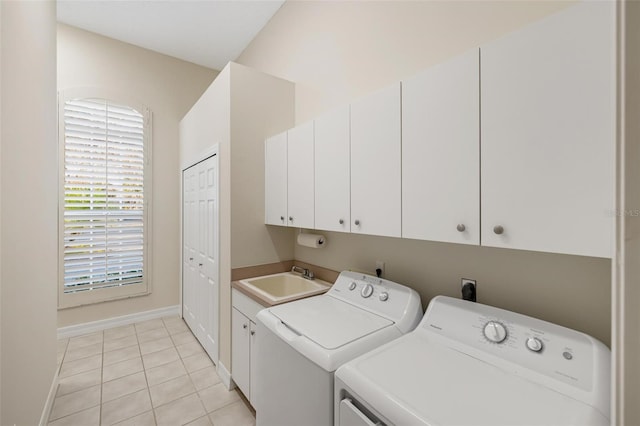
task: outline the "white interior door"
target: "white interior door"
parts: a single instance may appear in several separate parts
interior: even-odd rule
[[[183,317],[192,329],[195,325],[196,315],[197,310],[194,303],[196,299],[195,294],[195,280],[197,276],[196,269],[196,255],[197,215],[196,202],[197,198],[196,187],[196,166],[186,169],[183,173]]]
[[[218,249],[219,243],[218,220],[218,156],[214,155],[184,171],[184,194],[183,233],[185,257],[183,271],[183,316],[194,334],[214,361],[218,361],[219,295],[219,256]]]

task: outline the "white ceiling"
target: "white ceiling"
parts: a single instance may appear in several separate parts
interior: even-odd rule
[[[220,70],[230,61],[236,59],[251,41],[283,4],[284,0],[232,0],[228,1],[212,0],[57,0],[57,13],[58,21],[112,38],[214,69]]]

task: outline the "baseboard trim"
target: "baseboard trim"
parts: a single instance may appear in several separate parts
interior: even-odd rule
[[[217,370],[218,374],[221,379],[222,382],[228,390],[233,390],[231,389],[235,388],[235,383],[232,381],[231,374],[224,365],[220,361],[217,365]]]
[[[179,316],[181,312],[179,304],[167,307],[146,311],[85,323],[63,327],[57,329],[57,335],[58,339],[73,337],[115,327],[132,324],[137,322],[169,316]]]
[[[46,426],[52,409],[56,394],[58,385],[59,375],[59,366],[57,366],[55,372],[49,392],[48,396],[43,409],[39,423],[39,426]]]

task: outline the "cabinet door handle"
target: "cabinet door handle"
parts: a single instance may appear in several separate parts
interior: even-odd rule
[[[289,216],[289,221],[293,222],[293,220],[294,220],[292,216]]]
[[[357,218],[354,222],[355,225],[358,226],[360,225],[360,220],[357,220]]]
[[[255,330],[252,330],[250,333],[252,336],[255,335]]]
[[[202,267],[203,265],[203,263],[199,263],[199,266]]]
[[[503,234],[504,230],[504,228],[500,225],[496,225],[498,226],[494,226],[493,231],[495,234],[499,235]]]
[[[339,224],[342,224],[340,225],[344,224],[344,220],[343,219],[339,219]]]
[[[456,228],[459,232],[464,232],[466,229],[465,225],[463,224],[458,224]]]
[[[247,329],[248,325],[247,327],[247,324],[243,324],[243,329]]]
[[[284,216],[280,216],[280,220],[283,221],[284,221],[285,217],[284,219]]]
[[[192,257],[190,257],[189,260],[192,261],[195,259]]]

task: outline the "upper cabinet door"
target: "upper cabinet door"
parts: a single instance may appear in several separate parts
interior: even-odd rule
[[[320,117],[315,120],[315,221],[316,229],[344,232],[350,232],[350,109],[348,105],[334,110]]]
[[[481,48],[481,71],[482,245],[602,257],[612,256],[614,191],[615,103],[615,3],[607,1],[586,1],[566,9]]]
[[[351,232],[384,236],[401,237],[401,127],[400,82],[392,86],[373,93],[353,103],[351,109]]]
[[[402,237],[409,238],[478,245],[480,241],[479,158],[479,51],[475,49],[448,62],[432,67],[412,79],[402,82]]]
[[[288,177],[288,213],[287,220],[288,226],[303,228],[314,228],[314,123],[312,121],[288,130],[288,157],[287,161]]]
[[[285,132],[269,138],[265,142],[265,223],[267,224],[287,226],[287,133]]]

